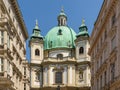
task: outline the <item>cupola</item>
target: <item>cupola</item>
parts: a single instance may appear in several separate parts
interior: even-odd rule
[[[67,24],[67,17],[65,13],[64,14],[64,9],[62,8],[60,13],[58,17],[58,26],[66,26]]]

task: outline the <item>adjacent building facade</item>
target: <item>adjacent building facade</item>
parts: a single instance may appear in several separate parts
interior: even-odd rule
[[[26,40],[28,37],[28,33],[27,33],[25,25],[20,11],[16,0],[0,0],[0,90],[30,90],[30,88],[29,69],[28,61],[26,59]]]
[[[104,1],[97,19],[95,23],[93,31],[91,36],[90,43],[91,47],[90,48],[89,53],[91,57],[91,77],[92,75],[91,82],[91,90],[120,90],[120,0],[104,0]]]
[[[33,30],[33,34],[31,35],[29,44],[31,55],[30,67],[31,83],[31,90],[76,90],[90,90],[90,80],[91,76],[90,71],[90,57],[88,54],[88,50],[90,46],[89,43],[89,36],[87,27],[84,22],[84,20],[83,19],[82,24],[79,28],[79,32],[77,35],[74,31],[74,30],[67,25],[67,16],[62,9],[60,13],[57,18],[58,22],[58,25],[49,30],[49,31],[45,37],[41,36],[41,31],[38,26],[38,22],[37,21],[35,27]]]

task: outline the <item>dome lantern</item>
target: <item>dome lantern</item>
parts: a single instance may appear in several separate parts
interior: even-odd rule
[[[67,22],[67,17],[65,13],[64,14],[64,9],[62,8],[60,13],[58,17],[58,26],[66,26]]]

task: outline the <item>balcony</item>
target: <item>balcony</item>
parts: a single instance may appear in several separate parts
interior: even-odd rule
[[[4,45],[1,45],[0,43],[0,54],[2,54],[3,56],[4,52]]]
[[[89,57],[81,57],[81,58],[76,61],[78,62],[90,62],[90,61]]]
[[[7,86],[5,85],[9,86],[13,85],[13,81],[12,81],[10,76],[8,74],[6,78],[5,76],[5,72],[0,72],[0,87],[3,86]]]
[[[3,25],[7,24],[7,19],[5,18],[0,18],[0,26],[5,26]]]

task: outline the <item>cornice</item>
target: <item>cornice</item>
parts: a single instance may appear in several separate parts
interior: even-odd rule
[[[24,20],[22,14],[20,10],[19,4],[18,4],[17,0],[10,0],[11,3],[13,7],[18,20],[20,25],[21,25],[22,30],[23,30],[24,36],[27,40],[28,37],[28,34],[27,29],[25,25]]]
[[[106,9],[106,1],[104,1],[99,13],[95,23],[94,26],[94,28],[91,35],[91,38],[94,38],[94,42],[92,39],[91,47],[89,51],[90,54],[92,49],[93,51],[93,49],[96,44],[94,43],[97,43],[99,36],[100,38],[101,32],[105,29],[102,29],[104,25],[105,25],[107,20],[108,20],[109,16],[111,15],[114,10],[115,5],[116,5],[119,0],[111,0],[111,1],[108,6],[107,9],[107,10],[103,18],[102,19],[101,26],[100,24],[99,30],[96,31],[98,32],[94,31],[97,30],[95,29],[98,24],[98,21],[99,23],[102,16],[105,11],[103,11],[105,7]],[[95,34],[96,37],[93,37],[96,32],[96,36]]]

